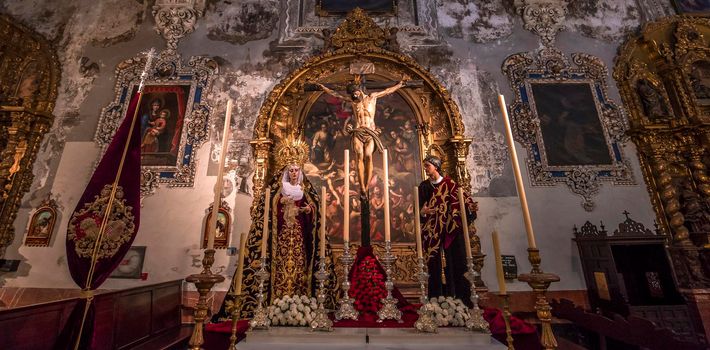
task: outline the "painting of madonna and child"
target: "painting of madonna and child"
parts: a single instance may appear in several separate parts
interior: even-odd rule
[[[378,98],[375,121],[383,146],[388,149],[389,155],[391,238],[393,243],[414,243],[414,198],[413,189],[421,180],[420,150],[415,115],[411,108],[398,93]],[[326,187],[326,216],[329,224],[327,233],[331,243],[343,244],[343,230],[344,170],[344,150],[350,147],[350,136],[346,131],[346,123],[352,124],[349,119],[351,115],[351,104],[329,95],[323,93],[312,106],[305,119],[304,136],[310,147],[310,161],[304,165],[304,172],[315,188]],[[374,169],[369,189],[370,199],[370,236],[373,243],[384,241],[384,215],[382,154],[376,150],[373,159]],[[351,150],[350,160],[350,209],[350,236],[353,243],[360,241],[361,226],[358,177],[356,173],[355,156]]]
[[[148,85],[144,89],[138,114],[140,118],[141,128],[141,160],[143,166],[175,166],[180,149],[183,127],[190,90],[190,85]]]

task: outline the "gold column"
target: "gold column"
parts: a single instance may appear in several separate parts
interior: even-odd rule
[[[255,172],[253,178],[254,189],[253,198],[260,198],[263,194],[263,189],[267,180],[269,165],[269,158],[273,143],[270,139],[264,138],[258,138],[260,139],[255,139],[250,142],[252,146],[255,163]],[[256,205],[252,205],[252,210],[256,209]],[[251,213],[252,217],[255,213]]]
[[[692,244],[689,239],[689,231],[684,225],[684,217],[680,210],[680,204],[678,198],[678,192],[672,181],[672,177],[670,171],[670,166],[667,160],[669,154],[656,150],[652,156],[652,167],[657,186],[664,210],[667,216],[669,225],[673,234],[674,241],[681,245],[687,245]]]

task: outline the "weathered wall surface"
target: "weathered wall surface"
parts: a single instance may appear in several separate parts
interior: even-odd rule
[[[23,287],[73,287],[64,255],[66,228],[69,215],[83,191],[99,152],[93,141],[101,109],[114,100],[115,66],[120,62],[151,47],[164,48],[165,42],[155,30],[151,2],[120,0],[93,1],[83,0],[61,2],[8,0],[0,4],[0,10],[54,41],[62,66],[62,80],[55,114],[57,119],[40,152],[35,167],[36,180],[25,198],[15,226],[17,233],[14,244],[7,249],[5,258],[23,260],[18,273],[0,275],[0,285]],[[245,146],[251,138],[256,116],[265,97],[282,78],[320,48],[320,40],[313,35],[306,40],[293,33],[293,12],[298,0],[241,2],[210,0],[194,32],[181,40],[178,49],[185,60],[194,55],[212,56],[220,65],[220,72],[207,98],[216,106],[211,117],[211,140],[199,149],[195,186],[191,188],[162,188],[144,200],[141,216],[141,228],[134,245],[147,245],[146,261],[143,270],[148,273],[148,281],[109,279],[104,287],[117,288],[181,278],[198,271],[200,252],[199,245],[205,210],[211,202],[216,171],[214,146],[218,145],[225,99],[229,96],[236,100],[234,138],[241,145],[240,159],[249,159],[249,148]],[[502,235],[504,254],[516,254],[521,271],[528,271],[523,224],[496,99],[498,92],[513,100],[512,89],[501,71],[502,61],[510,54],[539,49],[538,37],[524,28],[511,0],[485,1],[481,0],[431,1],[416,1],[423,34],[399,33],[402,48],[435,74],[451,92],[462,111],[467,135],[473,139],[468,166],[481,208],[477,225],[485,253],[491,255],[490,231],[497,229]],[[622,221],[621,211],[630,210],[636,220],[650,226],[654,219],[633,146],[627,143],[624,150],[638,182],[636,186],[613,186],[605,182],[595,199],[598,208],[589,214],[579,204],[581,199],[564,186],[528,188],[528,195],[544,268],[561,276],[562,282],[552,286],[556,289],[585,289],[571,229],[587,220],[603,220],[608,227]],[[585,52],[598,56],[611,68],[619,43],[645,21],[672,13],[669,4],[663,1],[601,0],[571,2],[563,30],[558,36],[556,45],[566,53]],[[56,237],[49,248],[30,248],[21,245],[31,211],[50,190],[58,199],[62,212]],[[234,218],[232,246],[238,246],[238,233],[249,229],[250,195],[231,190],[227,198]],[[231,275],[235,260],[221,250],[217,254],[216,269]],[[489,256],[483,277],[495,291],[494,269]],[[621,101],[611,76],[610,97],[620,105]],[[526,151],[518,144],[519,162],[525,162]],[[516,281],[509,289],[528,290]],[[402,14],[402,21],[415,21],[411,14]]]

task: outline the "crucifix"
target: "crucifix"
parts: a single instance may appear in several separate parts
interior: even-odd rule
[[[361,210],[362,246],[370,246],[369,194],[368,192],[373,170],[373,154],[376,149],[382,153],[383,148],[375,122],[375,116],[377,99],[389,95],[406,86],[420,86],[421,82],[408,82],[406,76],[394,85],[390,83],[368,84],[364,81],[364,75],[375,73],[374,63],[368,62],[353,62],[350,66],[350,74],[354,74],[354,80],[346,86],[347,95],[340,94],[334,86],[329,87],[325,84],[317,83],[305,87],[305,90],[314,91],[323,91],[328,94],[336,97],[351,104],[352,108],[354,125],[346,124],[346,130],[351,136],[351,148],[355,155],[356,166],[359,184]],[[379,91],[367,92],[371,89],[382,89]]]

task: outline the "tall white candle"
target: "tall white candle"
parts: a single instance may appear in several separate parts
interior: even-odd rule
[[[472,257],[471,246],[467,219],[466,210],[466,205],[464,200],[463,189],[460,185],[458,188],[458,197],[460,209],[462,225],[463,227],[463,233],[465,242],[466,256],[468,258]]]
[[[222,145],[218,170],[218,174],[214,188],[214,198],[211,217],[210,217],[207,249],[214,249],[214,243],[217,226],[217,219],[219,214],[219,210],[221,202],[221,193],[223,186],[223,182],[224,166],[228,149],[228,145],[231,117],[233,105],[231,98],[227,103],[227,107],[222,137]]]
[[[387,242],[391,241],[390,224],[390,216],[389,193],[389,182],[388,159],[388,150],[384,148],[383,153],[383,170],[384,174],[383,179],[384,191],[384,195],[383,199],[384,203],[384,219],[385,241]]]
[[[512,165],[516,181],[516,185],[521,204],[526,231],[527,235],[528,245],[531,248],[536,248],[536,243],[527,202],[525,190],[523,184],[522,177],[518,161],[511,128],[504,96],[499,94],[499,103],[502,113],[505,127],[507,144],[510,151]]]
[[[502,264],[502,258],[501,254],[500,249],[499,239],[497,231],[494,230],[492,233],[492,239],[494,251],[495,260],[496,268],[496,274],[499,286],[499,294],[504,295],[506,294],[506,286]]]
[[[246,254],[246,242],[248,237],[246,232],[242,232],[239,243],[240,245],[239,256],[235,283],[235,291],[237,295],[241,293],[242,286],[244,258]]]
[[[269,233],[270,232],[269,227],[269,219],[271,212],[270,207],[271,203],[270,192],[270,188],[265,186],[265,201],[263,221],[263,229],[261,251],[261,256],[266,258],[267,254],[268,241],[270,236]]]
[[[350,170],[349,150],[345,148],[344,153],[344,176],[343,203],[343,239],[345,244],[349,243],[350,233],[350,206],[349,199],[350,201],[349,193],[350,181],[349,183],[350,175],[349,176]]]
[[[413,191],[414,189],[414,209],[415,229],[417,256],[419,258],[423,257],[421,232],[420,217],[419,200],[418,187],[414,185]]]
[[[321,215],[320,238],[320,258],[325,258],[325,244],[326,222],[326,187],[323,185],[321,193]]]

